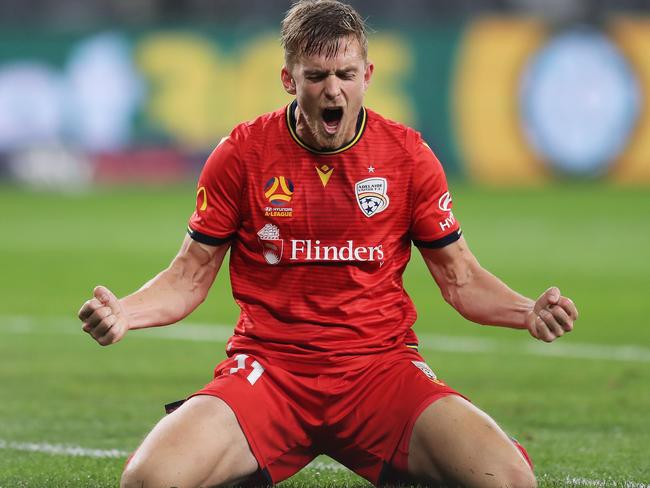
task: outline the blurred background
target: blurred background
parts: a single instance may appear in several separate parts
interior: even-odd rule
[[[446,168],[454,198],[454,212],[473,251],[482,264],[519,292],[534,298],[554,284],[577,303],[581,314],[575,332],[550,345],[534,342],[525,332],[471,325],[444,302],[417,252],[405,273],[405,286],[418,308],[417,330],[425,357],[439,375],[497,418],[506,430],[522,440],[535,460],[542,488],[646,486],[650,483],[650,326],[650,1],[634,0],[352,0],[372,28],[369,56],[376,67],[366,106],[420,130]],[[167,266],[181,244],[195,201],[195,180],[210,150],[238,123],[291,102],[278,80],[283,58],[278,27],[290,0],[0,0],[0,486],[116,487],[125,457],[162,413],[161,405],[188,395],[208,382],[238,315],[225,270],[219,274],[207,301],[180,326],[137,332],[115,346],[102,349],[81,332],[76,313],[98,283],[106,285],[119,296],[125,296]],[[326,486],[314,475],[314,483],[284,486]],[[331,486],[366,486],[339,481]]]
[[[100,183],[167,183],[194,179],[208,153],[237,123],[290,102],[278,79],[283,56],[279,41],[279,23],[291,2],[284,0],[90,0],[0,0],[0,179],[39,188],[77,189]],[[561,179],[597,179],[637,185],[650,184],[650,0],[402,0],[353,0],[372,28],[369,57],[376,65],[376,76],[366,99],[369,107],[421,131],[452,177],[490,185],[538,185]]]

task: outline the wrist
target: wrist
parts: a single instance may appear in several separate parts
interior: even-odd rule
[[[117,299],[120,307],[120,312],[119,312],[124,324],[127,331],[138,327],[133,326],[134,321],[131,315],[129,306],[127,302],[127,297],[123,297],[125,298]]]

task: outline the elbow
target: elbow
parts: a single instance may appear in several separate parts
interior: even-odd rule
[[[462,317],[471,322],[481,325],[489,325],[490,321],[481,313],[477,306],[476,300],[466,296],[462,292],[462,290],[450,289],[443,292],[443,297],[447,303],[455,309]]]
[[[456,289],[448,288],[443,291],[442,295],[445,301],[453,308],[462,316],[467,319],[468,319],[469,310],[464,301],[461,294]]]
[[[194,297],[195,300],[193,304],[194,305],[193,309],[198,307],[199,306],[204,303],[207,298],[208,294],[208,289],[207,289],[200,288],[196,290]]]
[[[203,303],[207,300],[208,290],[201,286],[196,286],[191,289],[187,290],[184,294],[184,318],[190,314]]]
[[[482,274],[482,269],[475,260],[465,260],[455,266],[448,267],[438,281],[444,300],[458,312],[465,319],[485,326],[489,321],[483,312],[485,298],[481,296],[481,291],[480,282]]]

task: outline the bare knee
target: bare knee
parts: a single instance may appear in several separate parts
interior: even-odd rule
[[[127,466],[122,474],[120,485],[121,488],[158,488],[181,487],[199,486],[203,483],[198,482],[195,484],[185,475],[179,470],[172,467],[152,466],[145,464],[141,464],[136,466]]]
[[[121,487],[149,488],[177,486],[182,487],[205,486],[220,486],[254,473],[259,467],[232,410],[221,400],[214,397],[197,396],[189,400],[175,412],[163,418],[149,434],[127,464],[121,479]]]
[[[120,488],[158,488],[181,487],[186,488],[204,486],[209,486],[213,487],[227,485],[234,481],[246,478],[247,473],[234,472],[230,467],[233,463],[229,456],[221,456],[211,462],[212,468],[207,470],[200,463],[196,463],[193,459],[172,458],[164,456],[158,457],[154,454],[139,449],[136,453],[128,462],[122,474]],[[251,472],[256,471],[252,467]]]
[[[420,416],[416,422],[409,446],[409,471],[414,475],[424,475],[433,479],[441,479],[450,484],[474,488],[536,488],[537,484],[531,468],[511,440],[491,418],[467,401],[458,397],[450,396],[441,399],[431,404]]]
[[[121,477],[120,486],[122,488],[136,488],[151,487],[155,485],[150,482],[152,481],[146,469],[132,467],[132,465],[128,465],[124,470]]]
[[[221,469],[222,465],[218,463],[217,467],[210,475],[203,479],[197,478],[195,474],[188,470],[179,469],[171,465],[167,466],[151,463],[152,464],[141,463],[135,466],[129,464],[123,471],[120,484],[120,488],[159,488],[180,487],[184,488],[206,486],[216,487],[221,486],[229,486],[234,482],[239,482],[246,479],[248,475],[233,475],[226,469]]]
[[[142,488],[145,486],[145,482],[148,481],[145,473],[127,466],[123,472],[121,477],[120,484],[120,488]]]
[[[504,473],[502,482],[498,485],[506,488],[537,488],[537,483],[533,472],[528,465],[517,464],[516,466],[512,466],[507,468]]]
[[[173,474],[164,469],[155,469],[145,464],[141,464],[134,466],[130,464],[125,469],[122,474],[120,488],[152,488],[176,486],[181,486],[179,480],[174,479]]]

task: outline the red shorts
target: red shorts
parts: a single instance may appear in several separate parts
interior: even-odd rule
[[[263,357],[239,354],[220,363],[215,369],[215,378],[195,395],[211,395],[223,399],[233,410],[263,473],[271,483],[277,483],[293,475],[320,454],[326,454],[374,484],[381,484],[383,470],[406,472],[408,464],[408,449],[413,426],[421,412],[436,399],[457,392],[435,377],[420,355],[413,349],[403,347],[368,358],[367,366],[344,372],[327,374],[301,374],[289,372]]]

